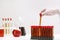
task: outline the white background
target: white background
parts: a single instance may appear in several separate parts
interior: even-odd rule
[[[0,38],[0,40],[25,40],[23,39],[27,40],[31,40],[30,39],[31,34],[30,36],[31,32],[30,33],[31,29],[30,27],[33,25],[39,25],[39,14],[42,9],[46,8],[47,10],[54,9],[59,9],[60,11],[60,0],[0,0],[0,27],[3,27],[1,26],[2,24],[1,18],[2,19],[4,17],[12,17],[13,18],[12,25],[13,23],[12,28],[18,28],[20,26],[24,26],[26,30],[27,35],[23,37],[15,38],[12,36],[12,33],[10,36],[8,35],[4,36],[6,37]],[[46,16],[43,16],[42,23],[42,25],[46,26],[47,25],[51,26],[52,24],[54,27],[54,36],[55,38],[53,39],[58,39],[59,40],[60,38],[59,39],[60,35],[59,37],[60,33],[60,30],[59,32],[60,28],[60,19],[59,15],[55,15],[53,16],[48,16],[50,17]]]

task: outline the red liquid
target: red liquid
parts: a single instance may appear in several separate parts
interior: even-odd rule
[[[21,31],[17,30],[13,30],[13,32],[12,32],[14,37],[18,37],[21,36]]]
[[[4,37],[4,29],[0,29],[0,37]]]

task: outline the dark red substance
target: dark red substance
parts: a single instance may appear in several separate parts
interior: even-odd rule
[[[4,37],[4,29],[0,29],[0,37]]]
[[[42,16],[42,13],[40,13],[40,16]]]
[[[53,37],[53,26],[31,26],[31,36],[34,37]]]

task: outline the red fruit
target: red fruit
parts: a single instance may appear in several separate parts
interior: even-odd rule
[[[17,30],[13,30],[13,32],[12,32],[14,37],[18,37],[21,36],[21,31]]]

